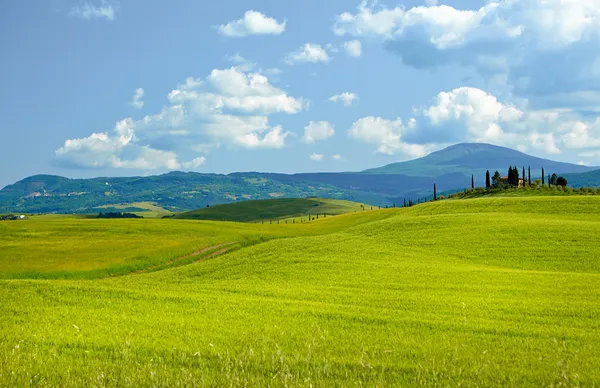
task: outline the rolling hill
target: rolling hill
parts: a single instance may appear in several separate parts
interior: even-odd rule
[[[469,143],[455,145],[421,158],[361,172],[281,174],[277,173],[243,172],[226,175],[174,172],[157,176],[117,178],[71,179],[56,176],[40,175],[30,177],[0,190],[0,212],[47,213],[83,213],[96,212],[100,206],[117,205],[126,207],[136,203],[153,203],[169,211],[186,211],[221,204],[250,200],[315,197],[345,200],[382,206],[400,203],[405,199],[416,199],[432,196],[433,183],[437,184],[438,192],[450,192],[470,187],[473,173],[476,186],[484,186],[485,170],[498,171],[505,175],[509,165],[531,166],[533,177],[540,177],[542,167],[547,173],[568,174],[591,174],[581,178],[581,182],[595,182],[592,171],[599,168],[552,161],[535,157],[510,149],[487,144],[476,144]],[[580,182],[575,175],[567,178],[575,185]]]
[[[569,197],[486,198],[458,201],[441,201],[403,209],[389,209],[337,216],[316,222],[290,225],[226,223],[169,219],[95,220],[56,216],[0,223],[0,297],[3,315],[0,324],[0,386],[126,387],[131,386],[218,386],[325,387],[362,386],[595,387],[600,385],[600,270],[598,232],[600,225],[600,197]]]
[[[170,211],[182,211],[196,209],[211,205],[249,200],[268,199],[285,197],[298,198],[315,196],[376,204],[384,204],[388,202],[385,196],[372,193],[340,188],[330,184],[300,180],[281,180],[253,173],[244,174],[244,176],[194,173],[172,172],[164,175],[144,177],[76,179],[44,175],[33,176],[6,187],[0,191],[0,213],[16,212],[31,213],[81,213],[98,212],[100,207],[110,205],[128,206],[135,207],[135,203],[150,202]]]
[[[319,214],[336,215],[363,210],[360,203],[346,201],[314,198],[286,198],[266,200],[248,201],[236,203],[219,205],[179,214],[173,217],[179,219],[188,219],[243,222],[284,219]]]

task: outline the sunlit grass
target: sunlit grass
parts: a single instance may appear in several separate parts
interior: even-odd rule
[[[443,201],[409,208],[362,212],[296,225],[267,225],[158,220],[75,220],[1,225],[19,241],[21,234],[72,230],[73,237],[82,232],[92,244],[107,229],[106,241],[120,235],[123,228],[147,235],[148,244],[177,240],[193,242],[193,236],[214,233],[211,240],[198,240],[197,246],[248,238],[244,247],[223,255],[160,271],[93,280],[0,280],[0,386],[44,385],[77,386],[269,386],[440,385],[461,386],[600,386],[600,197],[530,197]],[[20,244],[23,259],[34,263],[45,258],[33,244]],[[8,261],[2,250],[0,268]],[[40,257],[27,256],[30,248]],[[85,250],[78,255],[85,261]]]

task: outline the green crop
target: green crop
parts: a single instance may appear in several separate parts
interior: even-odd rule
[[[48,385],[57,386],[431,386],[600,386],[600,197],[568,197],[487,198],[459,201],[441,201],[404,209],[359,212],[302,224],[246,224],[169,220],[119,220],[35,219],[0,224],[0,301],[0,386]],[[206,254],[174,265],[172,261],[196,250],[232,241],[231,251],[217,255]],[[121,272],[88,272],[121,264]],[[135,255],[148,257],[138,266],[127,267]],[[38,277],[71,279],[26,279],[28,271]]]

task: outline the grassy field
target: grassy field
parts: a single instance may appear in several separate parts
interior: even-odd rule
[[[126,212],[135,214],[141,216],[145,218],[157,218],[172,215],[173,212],[163,208],[154,203],[150,202],[134,202],[136,203],[125,204],[109,205],[99,206],[96,210],[99,212]]]
[[[349,201],[314,198],[284,198],[268,200],[247,201],[230,204],[220,205],[179,214],[174,218],[183,219],[226,221],[243,222],[281,220],[291,220],[297,218],[302,218],[307,219],[308,215],[315,217],[319,214],[322,216],[326,214],[330,216],[360,211],[364,209],[371,209],[371,206]]]
[[[486,198],[461,201],[442,201],[409,208],[362,212],[296,225],[264,225],[175,220],[110,220],[42,219],[0,224],[0,244],[12,243],[11,251],[0,250],[0,269],[5,277],[24,277],[22,262],[34,273],[77,272],[77,262],[91,263],[94,252],[110,257],[106,243],[125,241],[111,255],[123,258],[139,250],[156,259],[146,272],[91,280],[0,279],[0,386],[47,385],[74,386],[396,386],[416,385],[489,386],[599,386],[600,376],[600,197],[550,197]],[[225,242],[239,242],[239,247],[222,254],[170,267],[172,257],[152,256],[151,249],[180,249],[177,256]],[[83,239],[72,260],[68,248],[83,234]],[[50,239],[56,241],[44,251],[36,245]],[[72,261],[72,269],[59,267],[64,259]],[[72,233],[73,239],[59,239],[61,233]],[[182,243],[176,248],[167,245],[173,239]],[[86,246],[101,241],[94,250]]]

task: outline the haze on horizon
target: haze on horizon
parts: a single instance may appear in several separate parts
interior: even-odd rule
[[[138,3],[111,1],[36,1],[32,5],[11,1],[0,6],[0,67],[2,131],[0,187],[34,174],[46,173],[72,177],[147,175],[176,170],[218,173],[238,171],[304,172],[325,171],[358,171],[419,157],[459,142],[482,142],[513,148],[531,155],[571,163],[600,165],[600,120],[597,113],[600,99],[600,0],[574,2],[530,0],[395,1],[382,6],[376,2],[319,1],[285,2],[227,0],[207,6],[188,0],[170,8],[155,0]]]

